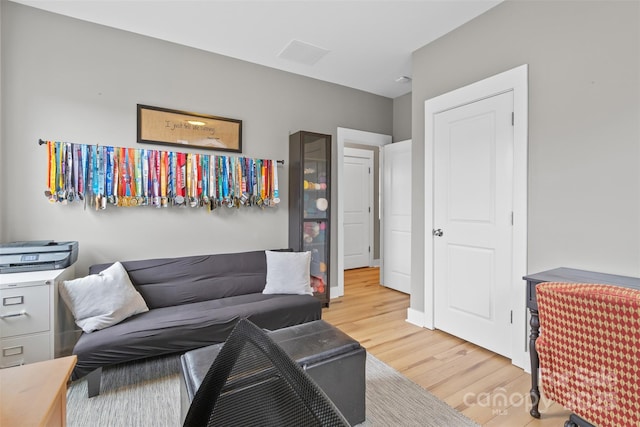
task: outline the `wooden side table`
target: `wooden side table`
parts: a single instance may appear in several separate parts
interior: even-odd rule
[[[0,426],[66,426],[66,401],[67,383],[78,358],[74,355],[0,370]]]

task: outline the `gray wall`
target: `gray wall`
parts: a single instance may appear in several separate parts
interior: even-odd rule
[[[280,169],[281,203],[277,209],[220,209],[210,214],[204,209],[109,208],[99,212],[77,206],[50,204],[44,197],[47,151],[36,143],[39,138],[81,143],[136,147],[136,103],[243,119],[243,156],[288,160],[288,134],[300,129],[331,134],[335,140],[337,126],[389,134],[392,130],[393,103],[390,99],[178,45],[53,14],[13,3],[2,2],[3,73],[3,145],[1,190],[4,195],[1,206],[3,241],[45,239],[80,241],[80,253],[75,272],[84,276],[90,264],[121,259],[134,259],[286,247],[288,240],[288,165]],[[336,285],[336,227],[332,228],[332,284]],[[332,216],[337,218],[334,193]]]
[[[412,139],[412,93],[411,92],[396,98],[393,101],[393,142],[397,142]]]
[[[424,164],[424,101],[430,98],[523,64],[529,64],[528,265],[528,273],[563,266],[640,277],[640,3],[636,1],[512,1],[508,0],[438,40],[413,53],[413,183],[413,198],[412,283],[411,308],[424,310],[424,199],[421,190],[425,172],[429,173]]]

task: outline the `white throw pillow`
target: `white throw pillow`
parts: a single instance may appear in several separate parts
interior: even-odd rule
[[[287,252],[265,251],[267,264],[266,286],[262,294],[304,294],[313,295],[313,291],[310,284],[310,268],[311,252]]]
[[[126,270],[119,261],[99,273],[73,280],[65,281],[60,285],[59,290],[61,296],[71,311],[78,326],[87,333],[114,325],[133,315],[145,312],[149,310],[144,300],[131,282]]]

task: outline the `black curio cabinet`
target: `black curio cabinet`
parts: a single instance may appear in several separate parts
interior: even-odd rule
[[[299,131],[290,135],[289,168],[289,246],[296,251],[311,251],[311,284],[314,290],[314,295],[319,298],[324,306],[328,306],[330,297],[330,229],[331,221],[330,214],[331,192],[331,135],[322,134],[305,131]]]

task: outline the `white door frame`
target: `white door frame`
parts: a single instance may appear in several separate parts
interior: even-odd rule
[[[344,155],[344,143],[351,143],[374,146],[382,146],[392,142],[392,137],[388,135],[337,127],[337,154],[337,185],[333,185],[337,192],[338,215],[337,224],[337,287],[330,289],[331,298],[335,298],[344,295],[344,261],[343,257],[344,251],[344,213],[343,209],[344,205],[343,201],[344,193],[341,189],[341,183],[343,179]]]
[[[424,306],[425,310],[424,317],[425,327],[434,329],[434,293],[433,238],[432,231],[434,227],[433,209],[434,185],[433,169],[434,161],[434,116],[438,113],[506,92],[513,91],[514,97],[514,129],[513,224],[512,293],[510,300],[513,313],[512,338],[512,363],[526,369],[528,356],[527,349],[528,340],[527,335],[528,329],[526,325],[525,286],[522,278],[527,272],[527,183],[528,111],[528,67],[526,64],[425,101],[425,204],[424,269],[425,279]]]
[[[343,168],[344,166],[344,156],[367,159],[370,167],[369,176],[369,190],[368,194],[369,206],[369,211],[368,215],[369,219],[368,236],[369,247],[372,248],[374,239],[373,223],[374,221],[373,215],[374,211],[373,206],[373,194],[374,188],[373,175],[373,165],[374,155],[373,151],[369,150],[345,147],[343,150]],[[370,250],[368,256],[368,266],[373,266],[373,250]],[[344,213],[344,209],[340,210]]]

